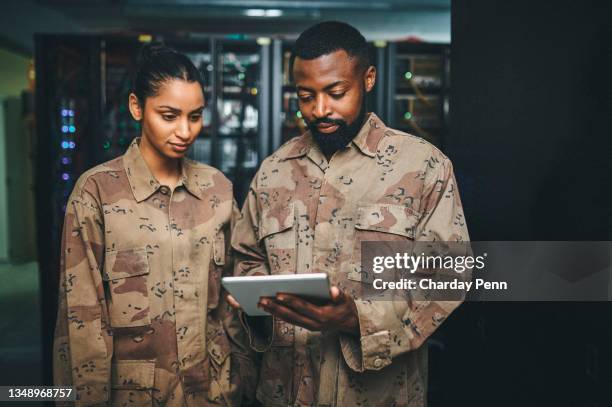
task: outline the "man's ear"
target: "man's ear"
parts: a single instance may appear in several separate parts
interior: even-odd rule
[[[128,103],[129,109],[131,114],[134,119],[134,120],[139,121],[142,119],[143,115],[143,111],[138,98],[134,93],[130,93]]]
[[[364,84],[366,92],[370,92],[373,88],[375,84],[376,80],[376,68],[373,66],[369,66],[366,70],[364,74]]]

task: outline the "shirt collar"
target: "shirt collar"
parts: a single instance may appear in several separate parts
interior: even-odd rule
[[[386,126],[376,114],[370,113],[361,129],[357,135],[352,141],[362,153],[372,158],[376,156],[377,148],[380,141],[385,135]]]
[[[181,176],[177,185],[183,185],[187,191],[202,201],[203,195],[205,189],[200,186],[197,182],[196,163],[188,159],[182,159],[181,164]]]
[[[139,147],[140,137],[136,137],[132,142],[124,155],[124,166],[131,189],[135,199],[138,202],[145,200],[158,190],[161,186],[157,179],[153,176],[142,155]],[[202,191],[194,185],[192,181],[194,177],[195,166],[189,160],[181,159],[181,175],[176,187],[183,185],[192,194],[202,200]]]
[[[361,129],[351,142],[364,154],[370,157],[375,157],[378,145],[384,134],[386,127],[380,118],[374,113],[369,113]],[[306,131],[304,134],[297,138],[293,144],[285,154],[279,158],[282,160],[286,160],[294,158],[298,158],[307,155],[316,144],[310,132]]]

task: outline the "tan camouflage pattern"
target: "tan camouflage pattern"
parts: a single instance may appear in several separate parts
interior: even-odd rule
[[[344,334],[311,332],[276,319],[243,317],[253,348],[263,353],[257,397],[266,406],[422,406],[426,405],[427,351],[423,343],[461,302],[412,301],[404,295],[389,301],[368,301],[360,298],[361,284],[360,241],[470,241],[450,160],[436,148],[422,139],[388,128],[376,115],[370,114],[360,132],[347,148],[335,154],[328,163],[308,132],[289,141],[263,162],[251,185],[250,191],[233,233],[232,244],[236,256],[235,275],[326,272],[330,281],[355,297],[360,325],[360,337]]]
[[[177,406],[238,405],[249,384],[254,394],[256,374],[243,328],[221,293],[220,280],[223,274],[232,274],[232,262],[229,253],[231,223],[237,216],[231,184],[217,169],[186,159],[182,160],[182,175],[174,190],[159,184],[148,168],[141,154],[136,139],[123,156],[98,166],[81,175],[67,203],[62,246],[59,306],[54,345],[54,384],[75,386],[78,399],[75,405],[144,406],[158,405]]]

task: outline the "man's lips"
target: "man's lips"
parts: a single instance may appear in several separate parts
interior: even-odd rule
[[[325,123],[321,123],[316,126],[318,130],[322,133],[331,133],[335,131],[336,131],[339,126],[336,124]]]

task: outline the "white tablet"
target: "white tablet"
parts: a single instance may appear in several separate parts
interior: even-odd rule
[[[309,299],[321,300],[330,299],[330,290],[328,276],[324,273],[313,273],[307,274],[268,275],[262,276],[222,277],[222,286],[239,302],[243,310],[250,316],[264,316],[270,314],[256,307],[261,297],[274,297],[278,293],[284,293],[293,294],[305,297]]]

